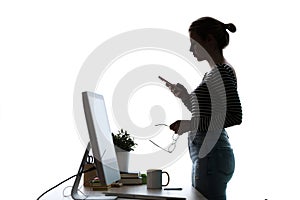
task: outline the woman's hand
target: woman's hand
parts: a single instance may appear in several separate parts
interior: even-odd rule
[[[169,126],[169,128],[175,132],[177,134],[181,135],[186,132],[190,131],[191,121],[189,120],[178,120],[176,121]]]
[[[188,94],[187,90],[182,84],[178,83],[176,84],[166,84],[166,85],[175,96],[181,99],[185,99],[189,97],[189,92]]]

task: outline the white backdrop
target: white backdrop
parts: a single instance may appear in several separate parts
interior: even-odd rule
[[[188,35],[187,29],[191,22],[202,16],[212,16],[226,23],[231,22],[237,26],[237,32],[231,35],[231,42],[224,52],[226,58],[235,68],[238,76],[239,92],[243,107],[244,119],[242,125],[228,129],[229,134],[236,158],[236,171],[228,187],[228,200],[250,199],[297,199],[300,175],[299,171],[300,165],[299,158],[299,105],[300,99],[297,87],[300,83],[298,73],[298,48],[300,44],[299,13],[296,1],[198,1],[160,1],[156,0],[148,1],[131,0],[127,1],[0,1],[0,87],[1,95],[0,102],[1,164],[0,168],[2,187],[1,194],[7,197],[14,195],[21,196],[25,199],[34,199],[51,186],[77,172],[84,148],[78,136],[73,116],[73,93],[75,81],[82,64],[90,53],[103,42],[120,33],[140,28],[164,28]],[[169,170],[186,171],[188,175],[191,164],[187,154],[172,165]]]

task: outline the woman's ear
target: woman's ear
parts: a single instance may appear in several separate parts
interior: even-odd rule
[[[218,44],[215,38],[212,34],[208,34],[206,39],[206,43],[210,46],[213,47],[217,47],[218,45]]]
[[[216,41],[213,35],[212,34],[208,34],[206,38],[207,42],[216,42]]]

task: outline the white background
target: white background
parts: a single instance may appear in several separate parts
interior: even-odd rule
[[[298,189],[300,176],[299,147],[299,88],[298,64],[300,39],[299,20],[299,10],[295,1],[173,1],[165,0],[139,1],[141,0],[111,1],[0,1],[0,86],[1,96],[0,100],[1,164],[0,170],[2,187],[1,195],[8,198],[18,196],[24,199],[34,199],[51,186],[75,173],[78,169],[84,149],[77,132],[73,117],[73,93],[75,81],[82,64],[90,53],[104,41],[120,33],[140,28],[162,28],[188,35],[187,29],[191,22],[202,16],[211,16],[226,22],[233,22],[237,27],[237,32],[231,35],[231,42],[224,52],[225,56],[235,68],[238,76],[239,92],[243,106],[244,120],[242,125],[228,129],[236,157],[236,170],[234,176],[228,186],[228,200],[251,199],[297,199],[299,195]],[[188,175],[191,164],[187,154],[182,159],[169,168]]]

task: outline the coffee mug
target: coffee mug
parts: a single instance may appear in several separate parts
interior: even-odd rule
[[[148,170],[147,171],[147,188],[150,189],[161,189],[162,187],[163,186],[167,186],[169,184],[170,178],[169,174],[166,172],[159,169],[150,169]],[[166,184],[163,185],[162,183],[162,174],[166,174],[168,179]]]

